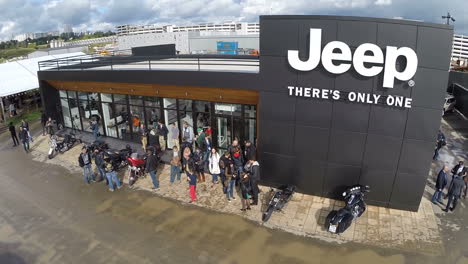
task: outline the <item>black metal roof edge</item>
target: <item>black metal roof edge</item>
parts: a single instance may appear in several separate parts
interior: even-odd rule
[[[370,17],[346,16],[317,15],[260,15],[260,24],[262,20],[279,19],[289,19],[293,20],[300,19],[328,20],[349,21],[355,21],[370,22],[383,23],[398,24],[420,26],[438,28],[442,29],[453,30],[453,25],[439,24],[434,23],[424,22],[402,19],[397,19]]]

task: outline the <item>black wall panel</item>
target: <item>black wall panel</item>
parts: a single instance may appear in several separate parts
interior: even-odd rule
[[[434,147],[434,142],[440,122],[443,99],[447,80],[453,28],[449,26],[401,20],[347,17],[319,16],[260,16],[260,69],[258,74],[250,73],[171,71],[79,71],[71,72],[45,71],[39,72],[39,80],[63,80],[169,84],[257,90],[260,95],[258,122],[259,128],[259,153],[263,182],[275,185],[293,182],[303,192],[337,198],[348,185],[359,183],[370,185],[372,190],[368,197],[370,203],[408,210],[417,210],[425,184]],[[290,66],[287,59],[287,50],[298,50],[301,60],[309,59],[310,28],[322,28],[322,47],[334,40],[346,42],[353,52],[361,43],[373,43],[381,47],[385,56],[387,46],[412,48],[418,55],[419,67],[413,79],[415,84],[412,88],[408,82],[395,80],[394,88],[383,88],[383,72],[374,77],[362,77],[352,67],[348,72],[338,75],[327,72],[321,64],[314,70],[301,73]],[[381,102],[377,105],[290,96],[288,86],[338,90],[344,94],[350,92],[363,92],[382,96]],[[413,98],[413,105],[411,109],[386,106],[383,102],[389,94]],[[407,63],[400,57],[395,66],[398,71],[403,71]],[[50,93],[42,82],[44,93]],[[467,79],[457,76],[458,81]]]

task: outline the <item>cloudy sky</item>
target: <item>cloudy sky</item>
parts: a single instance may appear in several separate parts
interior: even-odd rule
[[[468,16],[466,12],[468,5],[468,0],[319,0],[284,0],[280,1],[270,0],[0,0],[0,40],[10,39],[13,35],[28,32],[44,32],[54,30],[62,30],[64,24],[71,24],[75,32],[82,31],[113,30],[114,26],[120,24],[195,24],[207,22],[222,22],[230,20],[256,22],[259,15],[276,14],[292,14],[364,16],[390,18],[399,17],[436,23],[444,23],[440,16],[449,11],[456,18],[455,27],[455,32],[468,35]]]

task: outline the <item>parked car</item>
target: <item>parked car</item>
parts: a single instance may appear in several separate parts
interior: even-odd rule
[[[454,112],[455,108],[456,100],[454,96],[450,94],[448,94],[445,98],[445,100],[443,108],[443,115],[444,115],[448,112]]]

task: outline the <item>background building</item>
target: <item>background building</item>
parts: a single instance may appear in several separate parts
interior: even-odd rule
[[[452,66],[462,66],[467,67],[468,65],[468,36],[454,34],[453,39],[452,51],[451,58],[452,62]]]
[[[204,24],[183,26],[171,25],[162,26],[150,25],[120,25],[116,27],[117,35],[120,36],[133,35],[153,33],[188,32],[235,32],[241,35],[254,34],[258,34],[260,30],[260,23],[234,22],[225,22],[227,23],[217,24],[212,23]]]

